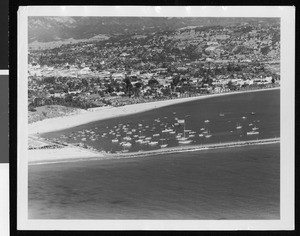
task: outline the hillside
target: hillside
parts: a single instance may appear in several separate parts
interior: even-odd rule
[[[98,35],[106,34],[109,35],[132,34],[142,34],[163,31],[174,30],[190,26],[207,26],[224,25],[250,23],[256,22],[262,24],[266,23],[269,24],[278,24],[280,19],[270,18],[235,18],[191,17],[180,18],[178,17],[29,17],[28,22],[28,39],[29,43],[36,42],[45,42],[58,41],[72,38],[76,40],[81,39],[89,39]]]

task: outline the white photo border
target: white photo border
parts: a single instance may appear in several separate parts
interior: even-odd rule
[[[220,6],[27,6],[19,8],[18,15],[18,102],[18,118],[18,133],[17,188],[17,230],[24,230],[294,230],[294,221],[295,201],[294,196],[295,170],[294,159],[295,135],[294,131],[295,125],[295,114],[294,110],[295,104],[295,7],[279,6],[228,6],[224,7]],[[28,16],[104,16],[177,17],[279,17],[281,22],[281,64],[280,105],[281,109],[280,114],[280,132],[281,136],[280,151],[280,220],[160,220],[34,220],[28,219],[28,163],[27,150],[28,132],[26,128],[28,123],[27,106],[27,79],[28,27],[27,20]]]

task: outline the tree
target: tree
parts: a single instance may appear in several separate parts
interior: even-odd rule
[[[180,80],[179,76],[177,76],[172,79],[172,83],[175,87],[179,84]]]
[[[230,90],[236,90],[236,86],[233,84],[231,80],[230,80],[227,85]]]
[[[156,79],[152,78],[148,81],[148,85],[151,87],[153,87],[159,85],[159,83]]]
[[[107,93],[112,93],[114,91],[113,87],[109,84],[108,83],[107,90],[106,89]]]
[[[56,79],[54,78],[56,77],[46,77],[45,79],[44,77],[44,82],[47,83],[54,84]]]
[[[132,89],[133,88],[130,78],[126,76],[124,80],[125,84],[125,88],[126,92],[130,98],[131,95]]]

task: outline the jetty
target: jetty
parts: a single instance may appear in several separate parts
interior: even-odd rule
[[[161,149],[133,152],[109,153],[97,151],[76,146],[70,144],[66,146],[62,145],[55,146],[50,148],[50,150],[46,148],[42,148],[38,150],[28,150],[33,154],[38,151],[37,155],[29,156],[28,160],[29,164],[44,164],[51,163],[79,161],[92,160],[107,160],[127,158],[134,158],[152,156],[167,154],[186,152],[201,151],[219,149],[239,147],[245,146],[256,145],[265,145],[269,144],[280,143],[280,138],[269,138],[267,139],[260,139],[243,141],[231,142],[217,143],[205,144],[191,145],[171,147],[166,147]],[[53,151],[57,150],[56,155],[50,155]],[[43,139],[38,138],[39,142]],[[48,153],[46,152],[50,152],[49,155],[44,155]],[[47,142],[48,145],[51,145],[50,142]],[[41,153],[42,149],[44,151]]]

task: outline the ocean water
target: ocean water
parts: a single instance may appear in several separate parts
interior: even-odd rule
[[[179,146],[176,136],[184,133],[184,129],[191,132],[185,132],[185,136],[191,140],[191,145],[196,144],[218,143],[223,142],[248,140],[255,139],[272,138],[280,136],[280,90],[271,90],[240,94],[234,94],[227,96],[216,97],[169,106],[133,115],[95,122],[65,130],[57,132],[53,132],[42,135],[42,137],[52,139],[58,139],[65,142],[86,144],[100,151],[112,152],[121,151],[126,149],[130,152],[145,150],[158,149],[160,148],[159,144],[166,144],[170,147]],[[151,146],[147,144],[137,143],[141,136],[144,136],[143,140],[148,138],[153,142],[159,142]],[[254,127],[258,128],[258,134],[252,135],[247,135]],[[130,143],[130,147],[125,147],[119,144],[123,141]],[[173,129],[173,134],[162,131],[166,129]],[[177,119],[185,121],[185,125],[181,124],[177,124]],[[212,137],[206,138],[205,130]],[[111,142],[114,138],[117,142]],[[238,130],[237,126],[242,126]],[[126,137],[130,140],[125,141]]]
[[[234,220],[245,219],[280,219],[280,144],[267,144],[234,148],[159,155],[139,158],[112,160],[95,160],[53,164],[29,165],[28,198],[29,218],[36,219],[202,219],[215,220],[230,219]],[[263,138],[280,137],[280,90],[273,90],[211,98],[179,104],[129,116],[95,122],[63,131],[44,134],[45,138],[56,138],[68,142],[79,142],[73,139],[76,134],[87,139],[83,142],[99,150],[112,151],[121,150],[118,144],[112,144],[111,140],[116,134],[120,124],[129,130],[135,129],[147,137],[154,133],[150,130],[155,128],[154,132],[162,135],[162,130],[170,127],[179,133],[183,127],[171,127],[176,122],[175,117],[185,120],[185,128],[195,132],[195,137],[191,138],[194,144],[203,143],[212,143]],[[171,134],[163,134],[169,146],[177,146],[178,144]],[[251,128],[250,123],[259,128],[259,135],[245,135]],[[147,146],[140,146],[131,140],[133,144],[129,151],[147,150]],[[199,137],[202,127],[213,135],[209,138]],[[243,128],[239,130],[235,129],[238,122]],[[122,133],[120,128],[120,139],[128,134]],[[108,133],[106,137],[101,137],[103,133]],[[97,138],[94,142],[90,136]],[[205,123],[205,119],[211,122]]]
[[[29,166],[29,218],[34,219],[179,219],[236,220],[247,219],[251,220],[264,219],[280,219],[280,144],[269,144],[228,149],[181,153],[141,158],[110,160],[86,161],[79,162],[36,165]]]

